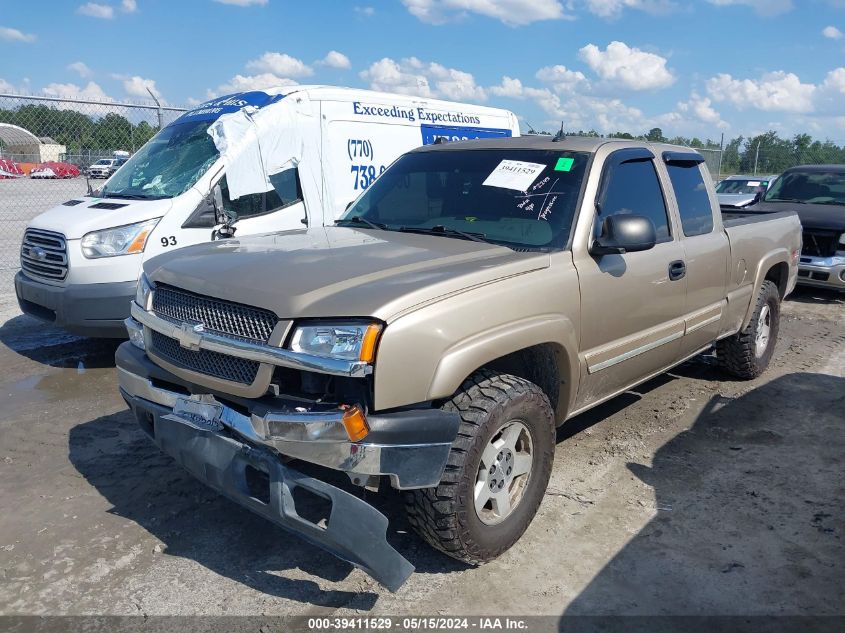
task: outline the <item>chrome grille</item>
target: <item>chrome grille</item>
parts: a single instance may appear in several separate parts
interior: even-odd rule
[[[156,286],[153,296],[152,310],[159,316],[177,323],[202,324],[206,330],[233,337],[267,343],[278,320],[275,314],[270,311],[241,304],[212,298],[161,284]]]
[[[21,247],[20,256],[22,269],[30,276],[53,280],[64,280],[67,275],[68,269],[67,244],[65,238],[62,234],[36,229],[26,229]]]
[[[158,355],[168,362],[181,368],[214,377],[223,380],[249,385],[255,381],[259,367],[258,362],[231,356],[207,350],[194,351],[181,347],[178,341],[152,329],[151,332],[151,351]]]

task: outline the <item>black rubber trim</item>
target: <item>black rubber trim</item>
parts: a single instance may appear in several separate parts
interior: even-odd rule
[[[243,443],[222,432],[198,427],[169,415],[169,410],[121,391],[144,429],[159,448],[206,485],[242,506],[361,569],[391,591],[397,591],[413,572],[415,568],[386,541],[388,519],[372,506],[354,495],[283,465],[270,451]],[[293,493],[298,487],[332,503],[327,522],[322,527],[300,516]],[[248,467],[267,474],[267,489],[262,489],[260,498],[248,478]]]

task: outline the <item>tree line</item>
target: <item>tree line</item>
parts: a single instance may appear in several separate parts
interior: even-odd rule
[[[50,137],[67,148],[67,153],[71,155],[88,151],[109,152],[116,150],[136,151],[159,130],[144,119],[136,124],[116,112],[98,116],[41,104],[28,104],[12,108],[0,108],[0,122],[14,124],[30,131],[39,137]],[[739,136],[727,141],[723,148],[720,173],[780,173],[785,169],[798,164],[845,163],[845,147],[828,140],[821,141],[807,134],[798,134],[785,139],[773,130],[762,134],[749,137]],[[596,130],[565,132],[573,135],[645,140],[655,142],[664,142],[707,150],[720,150],[720,142],[712,139],[689,138],[681,136],[667,138],[661,128],[656,127],[640,135],[621,131],[601,136]],[[709,161],[712,170],[715,166],[714,161]]]

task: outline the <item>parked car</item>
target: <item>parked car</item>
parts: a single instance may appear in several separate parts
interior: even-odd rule
[[[0,158],[0,179],[9,179],[18,178],[24,176],[24,172],[19,163],[16,162],[10,159]]]
[[[745,207],[758,201],[776,179],[777,175],[759,176],[734,175],[726,178],[717,185],[716,190],[720,206],[728,209]]]
[[[798,214],[803,228],[803,244],[799,265],[798,284],[822,287],[845,291],[845,165],[811,165],[791,168],[783,173],[760,201],[745,210],[755,213],[769,213],[790,210]]]
[[[331,226],[227,240],[166,253],[146,262],[127,324],[130,337],[115,353],[120,386],[142,429],[168,454],[222,494],[361,568],[395,591],[414,569],[386,540],[387,519],[365,500],[298,470],[291,458],[344,472],[354,485],[376,489],[382,482],[404,491],[409,522],[430,545],[471,565],[491,560],[513,545],[534,518],[551,474],[557,425],[715,345],[722,367],[739,378],[754,378],[767,368],[777,340],[781,300],[795,287],[801,228],[794,212],[723,221],[703,156],[688,148],[599,138],[529,137],[429,145],[403,155]]]
[[[128,156],[126,157],[117,157],[109,159],[101,159],[89,166],[87,170],[87,175],[91,178],[99,178],[106,179],[112,176],[117,170],[120,167],[129,160]]]
[[[36,165],[30,172],[30,178],[37,179],[65,179],[78,177],[81,173],[79,167],[71,163],[52,161],[48,161]]]
[[[326,87],[291,86],[234,94],[209,101],[187,112],[157,134],[92,195],[76,197],[34,218],[25,232],[21,254],[21,271],[14,280],[21,311],[85,336],[126,337],[125,321],[143,261],[158,254],[212,239],[221,230],[245,235],[329,224],[404,151],[442,139],[490,137],[519,135],[518,121],[512,112],[487,107],[361,90]],[[35,246],[51,253],[46,261],[32,258]],[[217,228],[225,219],[226,229]]]

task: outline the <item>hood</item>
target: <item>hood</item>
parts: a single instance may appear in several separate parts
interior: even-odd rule
[[[102,199],[79,195],[75,200],[83,200],[82,204],[71,206],[59,205],[37,216],[29,223],[29,227],[62,233],[67,239],[78,239],[90,232],[130,224],[164,216],[171,209],[172,199],[138,201],[115,198]],[[119,208],[97,208],[96,205],[104,205],[119,205]]]
[[[721,206],[743,207],[746,206],[754,201],[756,194],[717,194],[718,201]]]
[[[163,254],[145,263],[144,270],[154,283],[164,283],[205,295],[269,309],[282,318],[323,317],[374,317],[389,321],[403,311],[452,293],[507,277],[549,267],[549,253],[519,253],[505,247],[446,237],[338,227],[321,227],[292,232],[262,235],[202,244]]]
[[[783,202],[761,202],[744,209],[748,212],[771,213],[775,212],[792,211],[796,212],[804,228],[845,231],[845,205],[813,204],[806,204]]]

